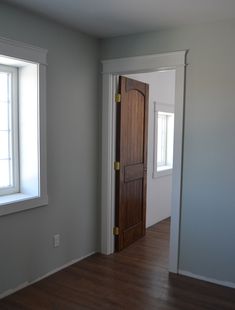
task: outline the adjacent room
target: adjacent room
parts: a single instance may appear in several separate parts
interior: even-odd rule
[[[148,126],[148,153],[147,165],[148,169],[147,178],[147,193],[146,216],[146,228],[150,227],[166,219],[169,219],[171,215],[171,192],[173,160],[174,121],[175,89],[175,70],[167,70],[163,71],[125,75],[130,78],[149,84]]]
[[[230,0],[155,0],[99,0],[3,0],[0,4],[0,309],[7,310],[88,309],[235,310],[235,227],[234,223],[235,213],[234,185],[235,181],[235,121],[235,61],[235,2]]]

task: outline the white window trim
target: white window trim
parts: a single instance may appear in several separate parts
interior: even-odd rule
[[[172,175],[172,170],[173,170],[170,166],[168,169],[168,166],[163,166],[164,169],[160,170],[159,169],[156,173],[154,170],[153,177],[154,178],[159,178]]]
[[[171,221],[170,244],[169,267],[169,272],[178,273],[179,241],[181,199],[182,165],[183,129],[184,105],[184,90],[186,58],[186,51],[179,51],[179,52],[142,56],[123,58],[108,60],[102,62],[103,72],[103,79],[102,122],[102,159],[101,192],[101,204],[102,208],[101,213],[101,252],[104,254],[111,254],[114,250],[114,239],[112,235],[112,230],[114,223],[114,202],[115,192],[114,188],[115,180],[114,176],[113,163],[115,159],[115,105],[114,98],[116,82],[116,75],[120,75],[158,71],[165,69],[176,69],[175,104],[174,149],[174,158],[172,180],[172,204]]]
[[[167,176],[172,174],[173,168],[166,168],[169,166],[162,166],[162,170],[158,170],[157,159],[157,146],[158,126],[158,112],[174,113],[174,106],[164,103],[160,103],[155,101],[153,102],[154,106],[154,144],[153,153],[154,151],[153,158],[153,169],[152,176],[153,178],[157,178]]]
[[[37,47],[21,42],[2,37],[0,37],[0,55],[2,55],[13,58],[25,60],[25,61],[30,62],[37,63],[43,65],[47,65],[47,55],[48,51],[45,49]]]
[[[40,148],[39,160],[40,164],[39,181],[39,196],[34,197],[20,193],[4,196],[0,200],[0,216],[22,211],[41,206],[44,206],[48,204],[47,187],[47,169],[46,164],[47,160],[46,139],[46,77],[47,55],[47,50],[16,41],[4,38],[0,38],[0,55],[14,58],[38,64],[38,82],[40,87],[38,87],[39,91],[38,98],[39,96],[39,138]]]

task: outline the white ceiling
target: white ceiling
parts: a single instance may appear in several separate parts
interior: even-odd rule
[[[84,32],[100,37],[106,37],[146,32],[166,28],[207,22],[220,21],[235,18],[235,0],[6,0],[6,1],[29,9],[63,23],[74,27]]]

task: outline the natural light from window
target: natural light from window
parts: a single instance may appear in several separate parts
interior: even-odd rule
[[[46,158],[46,79],[47,57],[47,50],[16,41],[0,38],[0,216],[47,205],[48,204],[47,187]]]
[[[173,152],[174,130],[174,114],[172,113],[160,112],[159,110],[158,114],[158,118],[157,139],[157,171],[167,170],[168,169],[172,169],[173,163]]]
[[[17,120],[16,115],[17,103],[15,99],[16,97],[17,69],[15,68],[1,65],[0,68],[0,195],[12,193],[18,191],[17,168],[18,155],[17,146],[18,143],[17,138]]]

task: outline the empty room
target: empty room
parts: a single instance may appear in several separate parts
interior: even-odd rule
[[[0,4],[0,310],[37,309],[84,309],[235,310],[235,198],[234,194],[235,176],[235,74],[235,2],[231,0],[116,0],[2,0]]]

